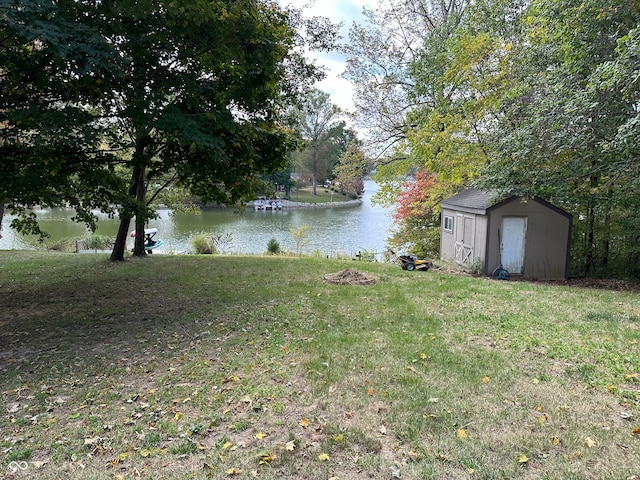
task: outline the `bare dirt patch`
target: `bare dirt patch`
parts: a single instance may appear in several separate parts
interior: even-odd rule
[[[376,278],[371,275],[363,273],[353,269],[348,269],[332,274],[327,274],[324,276],[324,280],[329,283],[341,285],[368,285],[376,283]]]

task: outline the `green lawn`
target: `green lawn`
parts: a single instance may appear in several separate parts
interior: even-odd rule
[[[568,285],[496,281],[435,271],[410,273],[390,264],[304,258],[231,256],[154,256],[113,265],[102,255],[0,251],[0,389],[2,397],[0,472],[8,478],[65,479],[388,479],[399,473],[405,479],[626,479],[640,473],[640,294],[632,290],[609,290]],[[323,276],[350,268],[376,278],[374,285],[338,285],[327,283]]]
[[[313,195],[312,187],[307,187],[293,190],[291,196],[291,201],[309,203],[315,203],[340,202],[353,200],[353,198],[346,195],[334,192],[329,189],[318,186],[316,189],[316,195]]]

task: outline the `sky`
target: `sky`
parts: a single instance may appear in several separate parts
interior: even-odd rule
[[[322,16],[327,17],[334,23],[343,22],[341,31],[342,41],[347,41],[349,29],[354,22],[363,24],[362,10],[364,6],[373,7],[377,0],[279,0],[282,5],[292,5],[298,8],[302,8],[310,16]],[[344,110],[353,111],[352,91],[351,84],[346,80],[339,78],[345,69],[345,57],[337,52],[326,53],[322,52],[316,52],[311,55],[318,64],[324,65],[327,69],[327,78],[316,85],[317,88],[331,95],[333,103]]]

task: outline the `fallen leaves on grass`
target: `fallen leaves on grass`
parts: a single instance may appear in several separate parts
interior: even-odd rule
[[[308,419],[304,418],[299,421],[299,425],[303,428],[308,428],[310,424],[310,422]]]
[[[417,452],[418,451],[412,450],[408,452],[407,451],[406,457],[411,461],[416,462],[422,459],[421,455]]]
[[[276,459],[276,455],[274,453],[270,452],[265,452],[260,455],[260,459],[259,464],[262,465],[267,464],[271,462]]]

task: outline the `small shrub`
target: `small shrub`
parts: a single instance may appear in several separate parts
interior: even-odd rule
[[[299,256],[301,255],[303,248],[309,244],[308,233],[309,225],[303,224],[297,229],[290,228],[290,232],[293,237],[294,241],[296,245],[296,255]]]
[[[276,255],[280,253],[281,252],[281,248],[279,243],[275,238],[271,238],[268,243],[267,246],[267,251],[269,254]]]
[[[214,246],[212,238],[203,233],[198,234],[191,236],[190,242],[194,252],[197,254],[212,254],[216,252],[215,246]]]
[[[111,248],[113,244],[114,240],[112,237],[105,235],[93,234],[88,237],[84,239],[84,244],[87,249],[94,250],[102,250]]]
[[[372,251],[364,250],[360,250],[356,256],[357,259],[363,261],[371,262],[375,262],[376,260],[376,252]]]
[[[484,263],[482,259],[478,257],[476,257],[473,262],[469,265],[469,271],[474,275],[482,275],[484,268]]]

